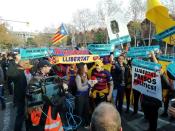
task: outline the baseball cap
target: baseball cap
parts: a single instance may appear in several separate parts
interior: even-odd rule
[[[38,67],[39,69],[45,67],[46,66],[51,67],[51,65],[48,60],[41,60],[40,62],[39,60]]]

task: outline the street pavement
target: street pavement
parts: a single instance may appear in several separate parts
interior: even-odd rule
[[[147,129],[148,127],[148,122],[145,120],[142,112],[140,112],[137,114],[133,116],[132,113],[132,111],[131,111],[128,113],[123,112],[121,116],[122,122],[123,131],[143,131]],[[13,106],[12,100],[12,96],[6,98],[6,106],[7,106],[5,110],[0,110],[0,131],[13,131],[14,124],[15,118],[15,108]],[[159,117],[158,124],[158,130],[156,131],[175,131],[175,121],[170,121],[170,117],[164,118]],[[82,129],[82,131],[87,131],[84,129]]]
[[[133,115],[131,109],[129,113],[122,113],[122,117],[121,115],[122,121],[124,124],[123,129],[124,127],[124,131],[144,131],[148,129],[149,125],[147,120],[143,118],[145,117],[144,116],[143,112],[140,112],[139,110],[138,114]],[[157,124],[158,124],[157,129],[158,127],[157,131],[175,131],[175,121],[171,119],[169,118],[171,117],[166,117],[164,118],[159,115],[159,118]],[[161,114],[162,107],[159,111],[159,114]]]

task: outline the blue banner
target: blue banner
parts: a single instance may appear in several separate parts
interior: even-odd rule
[[[159,60],[164,61],[172,62],[175,61],[175,56],[169,55],[159,55],[158,58]]]
[[[89,50],[93,51],[91,50],[95,51],[100,51],[98,50],[104,51],[108,51],[112,52],[114,49],[114,45],[108,44],[89,44],[88,46],[88,50]]]
[[[50,56],[51,55],[50,51],[51,52],[48,48],[31,48],[29,49],[20,49],[20,53],[21,57],[22,60],[26,60],[39,58],[46,57]]]
[[[133,59],[132,61],[132,65],[135,66],[147,69],[155,71],[159,71],[161,68],[161,64],[157,64],[153,62],[146,61],[137,59]]]
[[[175,34],[175,26],[172,27],[156,35],[155,37],[157,40],[161,40],[166,38],[170,36]]]
[[[141,50],[143,51],[136,51],[138,52],[134,51],[128,51],[127,53],[127,57],[132,58],[138,58],[136,57],[144,58],[148,58],[150,53],[150,52],[146,50]]]
[[[90,53],[94,55],[99,55],[100,57],[105,56],[109,56],[111,52],[109,51],[100,51],[102,50],[96,51],[92,50],[92,52],[90,49]]]
[[[131,38],[128,34],[127,36],[123,36],[112,40],[111,39],[110,44],[117,46],[117,45],[126,44],[130,42],[131,42]]]
[[[131,51],[137,51],[141,50],[150,51],[155,51],[160,50],[160,46],[158,45],[154,45],[156,46],[146,46],[136,47],[132,47],[128,50]]]
[[[148,58],[150,53],[150,51],[155,51],[156,52],[160,50],[160,46],[158,45],[154,46],[147,46],[135,47],[131,47],[127,53],[127,56],[133,58],[139,57],[144,58]]]
[[[167,70],[174,78],[175,76],[175,63],[172,63],[167,66]]]
[[[114,53],[114,57],[118,57],[122,52],[121,50],[117,49],[115,49]]]

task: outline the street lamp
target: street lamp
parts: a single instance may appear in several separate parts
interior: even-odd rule
[[[0,18],[0,20],[5,21],[9,22],[7,21],[11,22],[20,23],[26,23],[24,24],[29,25],[29,22],[21,21],[12,20],[8,20]]]

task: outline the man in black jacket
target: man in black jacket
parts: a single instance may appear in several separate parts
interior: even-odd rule
[[[26,69],[26,65],[28,65],[28,62],[26,61],[21,61],[17,55],[16,57],[16,61],[12,64],[14,65],[9,66],[8,73],[10,78],[13,80],[14,84],[14,93],[15,97],[16,111],[16,117],[15,122],[14,131],[21,131],[23,126],[23,122],[25,121],[25,97],[27,85],[26,75],[25,77],[24,69]]]
[[[15,60],[13,58],[14,55],[12,54],[8,54],[7,57],[7,74],[6,72],[7,78],[7,85],[9,92],[10,95],[14,94],[13,93],[13,83],[12,79],[8,76],[8,67],[9,65],[14,63]]]
[[[116,105],[119,112],[120,113],[122,113],[122,109],[123,103],[124,93],[128,82],[129,70],[128,66],[124,63],[124,59],[125,59],[123,55],[120,55],[118,58],[118,63],[117,61],[115,71],[116,77],[115,81],[116,79],[117,92],[117,96]],[[128,109],[129,111],[129,107],[127,107]],[[127,105],[129,106],[128,103]]]

